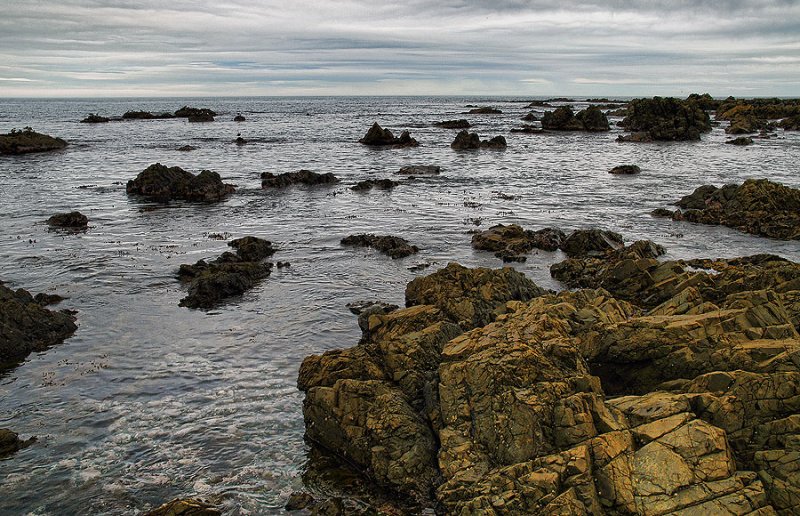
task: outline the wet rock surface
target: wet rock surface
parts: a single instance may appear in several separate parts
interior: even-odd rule
[[[652,99],[633,99],[627,106],[627,116],[622,120],[622,125],[625,130],[635,133],[629,136],[620,136],[619,141],[637,141],[641,142],[665,140],[670,141],[699,140],[701,134],[711,130],[710,118],[706,112],[693,102],[687,102],[672,98],[653,97]]]
[[[400,182],[385,178],[376,180],[371,179],[358,182],[357,184],[351,187],[351,190],[356,191],[368,191],[374,188],[384,190],[388,190],[392,189],[400,184]]]
[[[17,433],[5,428],[0,428],[0,459],[7,457],[20,450],[29,446],[35,442],[37,438],[33,437],[27,440],[21,440]]]
[[[370,146],[384,146],[407,147],[414,147],[418,145],[417,141],[411,137],[409,131],[403,131],[400,137],[395,137],[391,130],[382,128],[376,121],[364,136],[358,142]]]
[[[81,123],[95,124],[100,123],[106,123],[110,122],[110,118],[98,115],[94,113],[90,113],[87,117],[82,120],[81,119]]]
[[[335,184],[340,181],[334,174],[330,173],[321,174],[307,170],[299,170],[301,171],[283,173],[278,175],[268,172],[261,173],[262,188],[282,188],[294,185],[305,185],[310,186],[330,184]]]
[[[127,195],[136,195],[163,202],[174,200],[201,201],[208,202],[219,201],[225,198],[236,189],[233,185],[223,183],[219,175],[215,172],[204,170],[195,175],[176,166],[168,167],[159,163],[155,163],[144,170],[134,179],[128,181],[126,188]]]
[[[612,168],[609,172],[610,174],[621,175],[630,175],[637,174],[641,173],[641,168],[636,165],[620,165]]]
[[[276,251],[272,246],[271,242],[257,237],[248,236],[231,241],[228,245],[233,248],[235,252],[226,252],[216,259],[209,262],[201,260],[192,265],[183,263],[179,269],[178,276],[181,281],[189,284],[187,296],[180,301],[180,306],[207,309],[214,307],[231,297],[240,295],[256,286],[259,281],[269,276],[273,267],[272,263],[264,263],[265,259],[273,255]]]
[[[675,220],[727,226],[752,234],[784,240],[800,240],[800,190],[782,185],[765,179],[758,180],[750,179],[739,185],[726,185],[720,188],[713,185],[706,185],[699,187],[691,194],[685,196],[675,204],[682,209],[671,212],[671,218]],[[662,210],[661,215],[666,216],[668,212]]]
[[[740,146],[745,146],[753,144],[753,139],[749,137],[738,137],[734,139],[728,140],[724,143],[731,145]]]
[[[465,119],[457,119],[455,120],[440,121],[434,124],[435,126],[444,128],[449,129],[466,129],[472,126],[469,121]]]
[[[420,250],[401,237],[386,235],[361,234],[346,236],[341,240],[341,244],[346,246],[363,247],[371,247],[389,256],[393,259],[403,258],[416,253]]]
[[[502,114],[502,110],[492,107],[485,106],[487,107],[479,107],[471,109],[464,114]]]
[[[512,269],[469,269],[456,264],[408,284],[405,309],[369,316],[368,331],[356,347],[309,356],[302,365],[297,384],[305,392],[304,413],[308,438],[352,465],[378,485],[444,514],[795,514],[800,490],[800,373],[795,357],[800,351],[800,264],[767,255],[736,259],[657,262],[663,248],[645,241],[580,261],[612,264],[596,274],[593,288],[549,294],[528,284],[524,295],[510,286],[530,283]]]
[[[185,498],[183,499],[176,499],[166,503],[146,513],[145,516],[220,516],[223,512],[213,505],[205,501],[193,498]]]
[[[54,137],[34,131],[30,128],[26,128],[22,130],[13,129],[8,133],[0,136],[0,155],[15,155],[33,153],[45,152],[63,149],[67,146],[67,142],[62,139]]]
[[[48,310],[27,291],[23,289],[12,290],[0,282],[0,370],[13,365],[23,359],[32,351],[43,351],[48,347],[62,342],[76,331],[75,316],[69,312]]]
[[[524,229],[520,226],[515,224],[507,225],[500,224],[483,231],[474,234],[472,238],[472,246],[476,249],[494,252],[496,256],[505,262],[526,261],[525,255],[533,249],[540,249],[550,251],[555,251],[560,247],[565,237],[564,233],[558,229],[548,228],[535,231]]]
[[[507,145],[505,138],[502,136],[496,136],[488,140],[481,140],[479,135],[476,133],[470,133],[466,130],[463,130],[458,133],[451,145],[454,150],[468,150],[485,148],[490,149],[505,149]]]
[[[608,119],[604,113],[597,106],[591,106],[574,114],[570,106],[563,106],[551,111],[545,112],[541,120],[542,128],[547,130],[566,131],[587,131],[594,132],[610,130]]]
[[[560,246],[561,250],[570,257],[596,256],[600,256],[611,250],[619,249],[623,247],[623,240],[622,236],[615,232],[597,229],[587,229],[583,230],[576,230],[570,233],[563,241]]]
[[[88,218],[77,210],[72,212],[55,214],[48,218],[47,221],[48,225],[52,227],[70,229],[85,229],[88,224]]]
[[[402,167],[398,170],[397,174],[404,175],[413,176],[436,175],[441,174],[441,167],[433,165],[410,165]]]

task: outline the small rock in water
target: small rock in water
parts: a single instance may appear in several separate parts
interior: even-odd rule
[[[404,175],[436,175],[440,174],[441,170],[441,166],[427,165],[412,165],[406,166],[400,168],[397,174]]]
[[[19,439],[18,434],[6,428],[0,428],[0,459],[8,456],[18,451],[31,445],[36,441],[36,437],[32,437],[27,440],[23,440]]]
[[[402,258],[417,253],[419,249],[415,246],[409,244],[405,239],[395,236],[385,235],[360,234],[356,235],[351,235],[341,240],[342,245],[352,246],[371,247],[389,256],[393,259]]]
[[[69,229],[83,229],[87,227],[88,223],[88,218],[84,215],[77,211],[72,211],[74,212],[56,214],[47,219],[47,224],[53,227]]]
[[[631,175],[640,173],[641,171],[640,167],[636,165],[621,165],[617,166],[608,171],[610,174],[625,175]]]

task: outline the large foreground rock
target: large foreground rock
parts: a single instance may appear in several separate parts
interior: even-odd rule
[[[708,224],[723,225],[757,235],[786,240],[800,240],[800,189],[791,188],[765,179],[759,180],[750,179],[739,185],[726,185],[720,188],[710,185],[699,186],[693,193],[682,198],[676,204],[682,209],[670,213],[672,219]]]
[[[44,152],[63,149],[67,146],[67,142],[62,139],[39,133],[34,131],[30,128],[26,128],[21,131],[13,129],[11,132],[4,135],[0,135],[0,155],[11,155]]]
[[[362,341],[356,347],[308,357],[301,367],[297,385],[305,392],[304,413],[307,435],[383,487],[445,514],[797,514],[800,489],[800,374],[796,358],[800,353],[800,265],[770,255],[722,261],[656,262],[659,246],[647,241],[604,253],[606,261],[638,265],[608,284],[630,294],[630,303],[601,288],[516,297],[510,284],[524,285],[524,276],[512,270],[467,269],[456,264],[407,285],[406,309],[370,315]]]
[[[265,172],[261,174],[262,184],[262,188],[282,188],[300,184],[309,186],[337,184],[340,181],[334,174],[330,173],[321,174],[307,170],[301,170],[296,172],[289,172],[276,175],[270,172]]]
[[[269,241],[255,237],[248,236],[231,241],[228,245],[234,249],[234,253],[226,252],[216,259],[209,262],[201,260],[192,265],[181,264],[178,275],[180,280],[189,284],[187,296],[180,301],[180,306],[208,309],[214,307],[230,297],[240,295],[254,287],[258,282],[270,274],[273,264],[262,262],[276,251]]]
[[[195,175],[176,166],[168,167],[159,163],[155,163],[144,170],[134,179],[128,181],[126,188],[127,195],[138,195],[154,200],[163,202],[171,200],[203,201],[208,202],[223,200],[236,189],[233,185],[223,183],[218,173],[203,169],[199,174]]]
[[[672,98],[653,97],[652,99],[633,99],[628,105],[628,113],[622,122],[623,129],[635,133],[630,137],[620,137],[620,141],[652,141],[665,140],[670,141],[699,140],[701,134],[711,130],[710,119],[707,113],[696,104]]]
[[[11,290],[0,282],[0,369],[10,366],[23,359],[31,352],[44,350],[48,347],[62,342],[74,333],[77,328],[74,314],[64,311],[52,311],[45,308],[27,291],[23,289]]]

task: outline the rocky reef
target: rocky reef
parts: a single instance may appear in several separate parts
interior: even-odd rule
[[[365,247],[371,247],[389,256],[393,259],[403,258],[416,253],[420,250],[415,246],[411,245],[408,241],[400,237],[388,235],[357,234],[345,237],[341,240],[341,244],[346,246]]]
[[[62,342],[76,331],[75,318],[74,314],[66,311],[54,311],[44,308],[49,296],[35,296],[23,289],[11,290],[0,282],[0,370],[13,365],[22,360],[33,351],[42,351],[48,347]]]
[[[367,132],[364,137],[359,140],[359,143],[370,146],[383,146],[406,147],[414,147],[419,145],[417,141],[411,137],[409,131],[403,131],[400,137],[395,137],[391,130],[382,128],[376,121]]]
[[[527,230],[516,224],[505,225],[499,224],[488,229],[474,234],[472,238],[472,246],[476,249],[494,252],[496,256],[506,262],[522,262],[526,260],[525,254],[535,248],[550,251],[555,251],[560,247],[566,236],[561,230],[550,228],[545,228],[537,231]]]
[[[65,148],[68,144],[65,140],[33,131],[29,126],[21,130],[12,129],[9,133],[0,136],[0,155],[14,155],[44,152],[58,150]]]
[[[679,200],[676,204],[680,209],[673,212],[668,210],[659,211],[657,215],[670,217],[675,220],[727,226],[749,233],[784,240],[800,240],[800,190],[783,185],[764,179],[758,180],[750,179],[739,185],[731,184],[718,188],[712,184],[699,187],[692,193]]]
[[[592,106],[580,111],[576,115],[569,106],[563,106],[551,111],[545,112],[541,120],[542,128],[547,130],[566,131],[588,131],[592,132],[609,131],[610,129],[608,120],[605,114],[596,106]]]
[[[276,175],[270,172],[265,172],[261,174],[262,188],[284,188],[289,186],[301,184],[309,186],[329,184],[334,184],[340,181],[334,174],[330,173],[321,174],[307,170],[300,170],[296,172],[289,172]]]
[[[796,357],[800,351],[800,264],[767,255],[724,261],[660,262],[654,257],[664,251],[650,241],[577,259],[596,272],[581,291],[544,292],[514,269],[470,269],[454,264],[408,284],[405,309],[369,316],[362,340],[354,347],[306,357],[300,369],[297,386],[306,394],[303,409],[308,439],[402,499],[445,514],[796,514],[800,507],[800,378]]]
[[[488,140],[481,140],[479,135],[476,133],[470,133],[466,130],[461,130],[456,136],[454,140],[451,144],[451,148],[455,150],[468,150],[485,148],[490,149],[504,149],[507,147],[507,143],[505,139],[502,135],[496,136]]]
[[[700,140],[700,134],[711,131],[710,116],[694,102],[688,101],[683,101],[673,98],[654,97],[650,99],[634,99],[628,104],[627,115],[621,122],[622,127],[627,131],[632,131],[632,135],[619,137],[619,141],[634,141],[638,142]]]
[[[182,282],[189,283],[188,295],[180,301],[180,306],[208,309],[214,307],[228,298],[242,294],[253,287],[272,272],[273,263],[264,263],[265,259],[273,255],[275,251],[270,241],[250,236],[231,241],[228,245],[236,252],[225,251],[219,258],[209,262],[201,260],[192,265],[188,264],[180,265],[178,276]]]
[[[136,195],[163,202],[171,200],[204,201],[209,202],[222,200],[236,189],[233,185],[223,183],[218,173],[203,169],[199,174],[195,175],[176,166],[168,167],[159,163],[155,163],[147,168],[126,184],[126,191],[128,195]]]

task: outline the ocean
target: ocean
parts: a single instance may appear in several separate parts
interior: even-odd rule
[[[503,267],[492,253],[471,249],[471,231],[514,222],[528,229],[597,227],[620,232],[628,243],[647,238],[667,247],[666,259],[731,257],[770,252],[800,262],[800,245],[748,235],[726,227],[706,226],[649,216],[704,184],[740,183],[747,178],[763,178],[800,188],[800,133],[778,131],[778,136],[743,148],[724,144],[728,136],[717,126],[699,142],[617,143],[618,127],[607,133],[519,134],[509,130],[521,126],[530,98],[444,97],[283,97],[277,98],[97,99],[45,100],[0,99],[0,134],[23,126],[68,140],[68,149],[50,153],[0,157],[0,280],[11,287],[68,296],[57,308],[77,311],[78,330],[73,337],[0,375],[0,425],[39,441],[0,463],[0,514],[128,514],[142,512],[178,496],[198,495],[216,500],[228,514],[278,514],[292,491],[300,490],[308,449],[303,440],[302,396],[295,386],[298,369],[305,356],[354,345],[361,335],[355,318],[344,305],[356,300],[380,300],[403,305],[405,283],[455,261],[468,266]],[[187,289],[175,277],[180,264],[219,256],[230,240],[248,235],[270,239],[278,249],[272,260],[292,263],[276,270],[256,288],[207,312],[177,306]],[[220,204],[154,203],[127,196],[124,183],[155,162],[196,172],[210,168],[238,189]],[[220,113],[214,123],[188,123],[186,119],[118,121],[103,124],[78,123],[90,113],[116,117],[131,109],[170,113],[185,105],[210,108]],[[399,235],[420,248],[419,254],[395,261],[370,249],[342,247],[339,240],[355,232]],[[504,134],[508,149],[455,152],[449,146],[457,131],[434,127],[435,121],[468,118],[483,139]],[[338,185],[261,190],[260,173],[298,171],[332,172],[342,180]],[[353,192],[349,187],[364,179],[401,178],[394,173],[405,165],[441,165],[441,175],[405,180],[391,191]],[[399,134],[405,128],[421,143],[417,148],[373,149],[356,143],[375,121]],[[561,252],[538,251],[513,266],[547,289],[564,288],[549,276],[549,266],[565,258]],[[44,222],[51,214],[77,209],[89,217],[89,230],[76,234],[51,231]],[[639,164],[642,174],[616,177],[607,171],[619,164]],[[500,115],[464,115],[468,104],[500,108]],[[198,148],[188,153],[176,150],[185,144]],[[238,133],[249,143],[235,145]],[[237,112],[248,120],[234,123]]]

